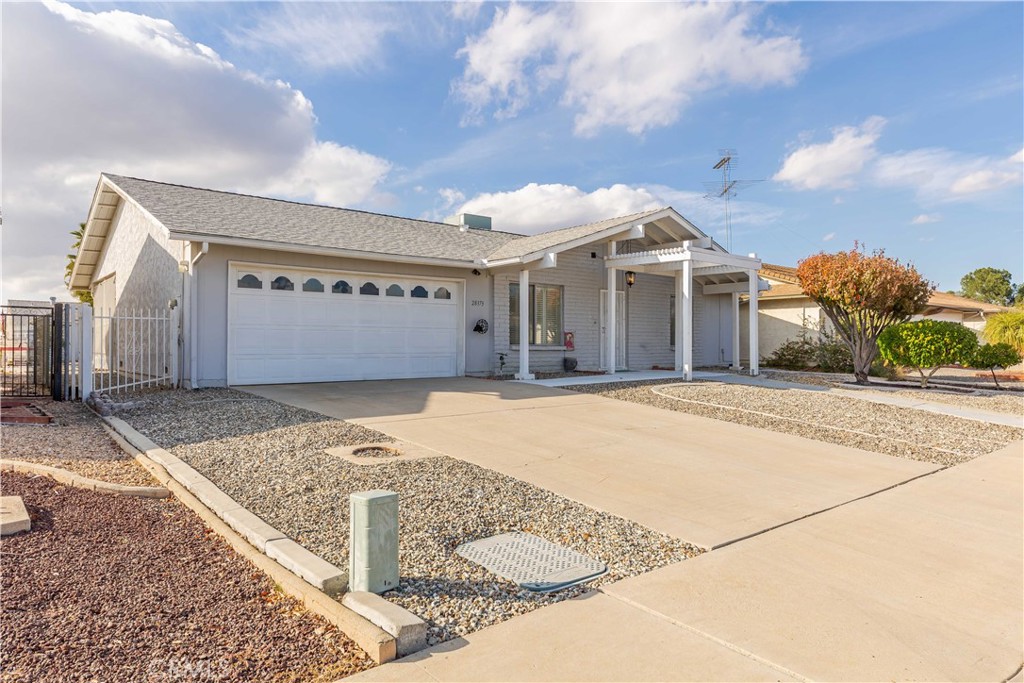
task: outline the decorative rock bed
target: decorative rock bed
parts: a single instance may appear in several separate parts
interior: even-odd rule
[[[136,395],[141,407],[120,414],[129,424],[201,472],[231,497],[311,551],[342,567],[348,556],[348,497],[351,492],[382,489],[400,493],[400,587],[385,597],[426,620],[428,645],[451,639],[551,603],[577,596],[591,588],[697,555],[699,548],[496,472],[428,451],[433,457],[412,458],[408,447],[369,429],[232,390],[214,389],[189,392],[175,391]],[[593,582],[548,595],[532,594],[455,554],[455,548],[464,542],[521,529],[606,563],[610,572]],[[338,457],[344,447],[367,447],[397,447],[404,455],[378,458]]]
[[[675,380],[656,380],[643,382],[626,382],[596,385],[580,385],[564,388],[722,420],[885,454],[943,465],[956,465],[1024,438],[1024,430],[922,411],[815,392],[799,391],[701,381],[683,384]]]

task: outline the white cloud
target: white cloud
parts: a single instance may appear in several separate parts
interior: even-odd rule
[[[914,190],[921,200],[930,202],[969,199],[1011,186],[1020,186],[1022,179],[1021,163],[1015,160],[1017,155],[999,160],[988,156],[964,154],[941,148],[926,148],[906,152],[884,155],[877,160],[872,173],[874,182],[883,186],[899,186]]]
[[[467,106],[466,123],[479,121],[485,109],[494,106],[496,118],[515,116],[540,91],[557,84],[562,85],[561,102],[576,111],[575,132],[588,137],[607,127],[621,127],[635,134],[674,123],[695,95],[730,86],[757,87],[792,84],[807,63],[797,38],[765,35],[754,26],[757,11],[751,7],[721,3],[699,4],[651,3],[570,3],[549,5],[513,5],[497,10],[489,28],[469,38],[457,55],[467,60],[463,75],[453,83],[453,91]]]
[[[457,0],[451,4],[450,11],[452,17],[459,21],[472,21],[476,19],[484,5],[483,0]]]
[[[837,232],[829,232],[822,237],[822,241],[825,242],[831,241],[837,236]]]
[[[911,220],[911,225],[920,225],[938,222],[942,219],[940,214],[919,214]]]
[[[786,183],[799,190],[848,188],[854,186],[854,179],[877,154],[875,145],[886,122],[882,116],[872,116],[859,126],[847,126],[834,129],[832,141],[824,143],[807,144],[795,150],[785,159],[781,168],[774,176],[773,180]]]
[[[295,61],[314,70],[340,69],[362,71],[378,68],[384,51],[385,38],[403,31],[403,22],[395,14],[394,6],[382,3],[282,3],[260,12],[255,24],[228,31],[225,36],[233,46],[257,54],[269,51]]]
[[[466,200],[464,193],[455,188],[441,188],[438,193],[442,200],[444,209],[449,209],[458,204]]]
[[[872,116],[859,126],[845,126],[834,129],[830,142],[804,144],[788,155],[773,180],[784,183],[797,190],[852,188],[863,182],[886,188],[901,187],[914,190],[921,201],[930,202],[969,199],[1008,187],[1021,185],[1024,150],[1004,159],[981,155],[972,155],[941,148],[923,148],[887,154],[880,153],[877,144],[887,120],[880,116]],[[841,198],[835,197],[834,204],[842,203]]]
[[[708,201],[703,194],[658,185],[644,186],[614,185],[587,192],[573,185],[531,183],[512,191],[478,194],[465,202],[456,210],[493,217],[495,230],[533,234],[555,228],[566,227],[663,207],[671,206],[706,233],[716,237],[722,244],[725,231],[724,208],[720,203]],[[781,213],[776,209],[755,203],[739,201],[730,204],[734,235],[742,229],[755,229],[775,222]]]
[[[480,194],[465,202],[457,211],[492,216],[496,230],[533,234],[556,227],[565,227],[661,207],[663,203],[646,189],[619,184],[585,193],[578,187],[561,184],[543,184],[532,183],[513,191]]]
[[[391,168],[390,163],[373,155],[328,141],[316,141],[307,147],[302,157],[286,172],[260,186],[259,193],[269,195],[307,198],[318,203],[340,206],[348,206],[362,201],[373,195],[375,188]]]
[[[45,6],[25,3],[4,7],[4,234],[4,297],[31,298],[39,293],[18,288],[31,287],[50,291],[63,280],[63,255],[70,244],[68,233],[84,219],[99,172],[105,171],[178,183],[350,205],[376,200],[376,184],[390,168],[388,162],[365,152],[317,138],[312,103],[291,86],[240,70],[206,47],[190,41],[169,22],[119,10],[92,13],[52,1]],[[45,258],[56,258],[44,286],[30,276]]]

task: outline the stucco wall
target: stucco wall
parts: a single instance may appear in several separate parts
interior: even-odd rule
[[[104,249],[93,275],[93,283],[114,276],[114,304],[120,308],[166,308],[169,300],[181,298],[182,277],[178,270],[178,261],[181,257],[182,243],[169,239],[163,229],[132,204],[122,200],[113,220]]]
[[[491,288],[487,274],[473,275],[470,269],[457,269],[404,264],[216,245],[211,245],[209,251],[196,266],[193,285],[196,289],[197,324],[197,383],[201,386],[225,386],[227,379],[227,290],[229,261],[237,261],[275,265],[290,268],[314,268],[371,273],[419,275],[465,281],[457,296],[465,296],[466,339],[465,356],[467,374],[490,374],[490,367],[486,364],[492,356],[495,325],[491,324],[487,334],[477,334],[471,330],[478,319],[489,319]],[[483,305],[473,306],[473,301],[484,301]]]
[[[808,299],[786,299],[777,301],[761,300],[758,307],[758,342],[760,358],[762,362],[770,356],[788,340],[797,338],[802,330],[814,331],[822,316],[820,308]],[[744,302],[740,308],[740,350],[741,362],[745,364],[749,363],[749,306]]]

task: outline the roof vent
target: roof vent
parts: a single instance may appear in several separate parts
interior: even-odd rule
[[[492,230],[492,221],[491,217],[465,213],[451,216],[445,219],[445,223],[458,226],[464,231],[469,228],[480,230]]]

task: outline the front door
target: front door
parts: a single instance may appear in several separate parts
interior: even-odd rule
[[[625,292],[616,290],[616,369],[626,369],[626,325]],[[600,352],[600,367],[603,369],[607,367],[607,333],[606,329],[608,317],[607,312],[607,290],[601,290],[600,297],[600,336],[601,341]]]

